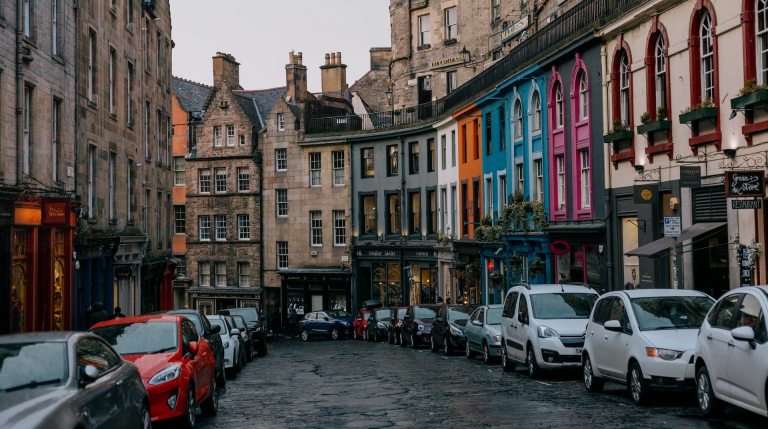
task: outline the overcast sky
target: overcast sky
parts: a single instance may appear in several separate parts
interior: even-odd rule
[[[240,64],[240,83],[246,90],[285,86],[285,68],[290,50],[303,53],[303,63],[308,69],[308,86],[310,91],[319,92],[321,88],[319,66],[323,64],[325,53],[342,52],[342,62],[347,65],[347,80],[350,85],[370,69],[369,52],[370,47],[390,47],[389,0],[216,0],[170,0],[172,16],[172,35],[175,45],[173,52],[173,75],[207,84],[212,84],[211,57],[218,51],[232,54]]]

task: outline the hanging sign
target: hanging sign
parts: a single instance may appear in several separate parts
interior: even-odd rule
[[[759,170],[753,171],[729,171],[725,173],[725,191],[726,197],[765,197],[764,175],[764,171]]]
[[[553,254],[558,255],[564,255],[570,253],[570,245],[565,241],[560,240],[554,241],[550,244],[550,250]]]
[[[509,26],[501,32],[501,38],[500,43],[504,43],[521,33],[529,27],[530,23],[530,15],[525,15],[514,22]]]
[[[743,209],[762,209],[762,200],[758,199],[750,200],[739,200],[735,199],[731,201],[732,209],[736,210]]]
[[[634,204],[652,204],[658,191],[658,184],[642,184],[640,185],[634,185]]]
[[[680,187],[697,188],[701,187],[701,166],[680,166]]]

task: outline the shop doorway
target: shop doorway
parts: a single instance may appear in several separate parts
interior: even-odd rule
[[[716,299],[731,288],[728,275],[728,240],[726,228],[721,228],[705,236],[693,238],[693,274],[694,280],[693,285],[695,289],[708,294]]]

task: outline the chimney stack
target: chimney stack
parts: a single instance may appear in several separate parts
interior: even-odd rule
[[[289,64],[285,65],[286,73],[287,95],[295,102],[304,102],[307,98],[307,69],[302,63],[302,51],[294,54],[294,50],[289,53]]]
[[[346,92],[348,88],[346,80],[346,70],[347,66],[342,63],[342,59],[341,52],[333,52],[329,54],[327,52],[325,55],[326,60],[325,65],[321,66],[322,93],[327,94],[340,94]]]
[[[218,88],[235,89],[241,89],[239,82],[239,64],[232,55],[226,53],[218,52],[213,57],[213,66],[214,86]]]

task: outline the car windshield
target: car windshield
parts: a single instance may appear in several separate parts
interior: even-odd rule
[[[391,314],[391,310],[389,309],[382,309],[376,311],[376,318],[377,320],[381,320],[390,318]]]
[[[233,315],[241,315],[245,319],[247,323],[254,323],[259,321],[259,315],[256,308],[250,307],[245,307],[241,308],[234,308],[227,310]]]
[[[702,296],[666,296],[664,297],[631,298],[631,304],[641,331],[672,329],[699,329],[714,302],[711,298]]]
[[[66,342],[32,342],[30,343],[4,344],[0,345],[0,391],[8,392],[18,390],[33,388],[40,386],[52,386],[64,383],[68,377],[67,352]]]
[[[234,322],[235,320],[235,325],[238,329],[242,330],[246,328],[246,327],[245,323],[243,319],[239,317],[233,317]]]
[[[228,330],[224,321],[220,319],[209,319],[210,322],[212,326],[219,326],[220,328],[220,335],[229,335],[229,330]]]
[[[597,294],[581,293],[542,293],[540,294],[532,294],[531,299],[533,314],[536,319],[587,319],[597,298]]]
[[[407,308],[402,308],[397,310],[397,318],[399,319],[403,319],[405,316],[407,312]]]
[[[464,326],[474,308],[472,307],[448,307],[448,320],[453,322],[459,325]]]
[[[123,355],[132,354],[151,354],[175,351],[178,346],[178,330],[176,322],[139,322],[135,323],[105,326],[91,331],[103,338],[114,347],[117,352]]]
[[[415,319],[424,320],[434,319],[436,315],[435,309],[427,307],[415,307]]]
[[[343,318],[349,317],[353,316],[349,313],[343,310],[332,310],[327,312],[331,317],[336,318]]]
[[[503,308],[499,307],[497,308],[488,308],[487,313],[487,325],[501,325],[502,312]]]

